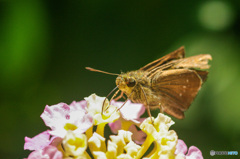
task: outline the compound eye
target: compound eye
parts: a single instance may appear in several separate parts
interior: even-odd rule
[[[132,78],[129,78],[127,82],[126,83],[128,87],[132,87],[136,85],[136,81]]]

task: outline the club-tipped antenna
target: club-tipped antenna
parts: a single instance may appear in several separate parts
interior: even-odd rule
[[[106,71],[99,70],[89,67],[84,67],[88,70],[91,71],[98,72],[111,75],[117,75],[118,76],[120,74],[106,72]]]

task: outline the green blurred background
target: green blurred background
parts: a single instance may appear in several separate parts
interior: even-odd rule
[[[240,56],[240,0],[234,0],[219,1],[201,0],[196,1],[190,0],[175,1],[171,0],[131,1],[116,0],[88,1],[75,0],[61,1],[45,1],[38,0],[24,1],[0,1],[0,110],[1,114],[0,118],[1,126],[0,135],[1,139],[0,150],[0,158],[8,159],[28,157],[29,151],[23,151],[24,136],[32,137],[46,129],[40,115],[43,111],[46,104],[51,105],[61,102],[70,103],[74,100],[81,100],[92,93],[105,97],[115,86],[115,77],[85,70],[84,66],[89,66],[106,71],[118,73],[137,69],[146,64],[184,45],[186,49],[186,57],[202,53],[208,53],[212,55],[211,67],[209,77],[191,107],[186,113],[186,118],[182,120],[173,119],[177,122],[172,128],[176,131],[180,139],[184,140],[188,146],[195,145],[201,150],[205,158],[210,158],[209,150],[222,151],[240,151],[240,76],[239,72],[240,68],[239,60]],[[237,156],[214,156],[214,158],[234,158]]]

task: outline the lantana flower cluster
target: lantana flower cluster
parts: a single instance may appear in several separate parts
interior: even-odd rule
[[[147,159],[202,159],[202,153],[197,147],[191,146],[188,151],[186,144],[181,140],[178,137],[174,130],[169,130],[170,126],[174,124],[171,118],[161,113],[160,112],[156,118],[143,118],[139,117],[146,111],[142,104],[138,104],[127,101],[122,109],[118,110],[123,104],[123,102],[112,101],[111,103],[104,97],[100,97],[95,94],[93,94],[79,102],[73,102],[69,105],[61,103],[51,106],[46,106],[41,116],[45,124],[49,129],[39,134],[32,138],[25,137],[24,149],[33,151],[29,154],[28,159],[89,159],[93,158],[100,159],[138,159],[142,158]],[[105,126],[108,125],[114,135],[106,136],[108,128]],[[102,107],[104,107],[104,113],[102,113]]]

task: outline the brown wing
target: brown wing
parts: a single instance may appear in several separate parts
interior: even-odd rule
[[[157,73],[154,77],[152,83],[152,89],[156,92],[160,99],[161,105],[162,106],[164,111],[169,114],[179,119],[185,118],[184,117],[184,111],[187,110],[194,99],[198,92],[201,87],[203,80],[205,80],[207,76],[208,72],[206,71],[198,71],[186,69],[175,69],[173,70],[167,70]]]
[[[198,69],[209,69],[210,67],[210,65],[208,65],[208,61],[211,60],[212,60],[212,58],[210,54],[199,54],[201,55],[197,55],[185,58],[178,60],[176,60],[176,61],[172,67],[173,68],[181,68]]]
[[[139,69],[139,70],[151,72],[150,71],[153,69],[159,66],[169,62],[169,61],[177,59],[184,58],[185,55],[184,46],[181,47],[175,51],[168,54],[150,63]]]

